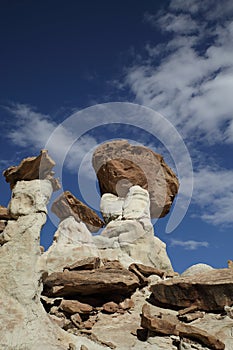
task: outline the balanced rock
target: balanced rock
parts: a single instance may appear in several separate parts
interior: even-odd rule
[[[125,140],[117,140],[115,141],[107,142],[99,146],[94,152],[92,162],[99,181],[101,194],[107,193],[111,193],[121,197],[125,197],[130,187],[134,185],[138,185],[149,191],[151,204],[150,210],[152,218],[161,217],[165,216],[169,211],[179,187],[178,179],[174,173],[164,161],[162,157],[148,148],[143,146],[135,146],[131,145]]]
[[[72,216],[79,222],[81,221],[85,223],[90,232],[97,232],[100,228],[104,226],[104,223],[94,211],[82,202],[76,198],[73,194],[68,191],[66,191],[58,197],[54,202],[51,208],[52,212],[56,214],[60,219],[60,220],[64,220],[70,216]]]
[[[159,282],[151,287],[154,302],[157,304],[172,308],[184,308],[195,307],[198,309],[206,311],[211,311],[215,312],[224,310],[224,306],[233,306],[233,269],[214,269],[208,271],[208,272],[185,277],[178,277]]]
[[[154,267],[167,271],[173,271],[170,261],[166,252],[166,245],[158,237],[154,236],[154,232],[152,224],[147,222],[145,228],[138,220],[116,220],[110,222],[102,232],[101,235],[95,236],[93,238],[94,242],[98,249],[101,258],[109,258],[119,260],[123,266],[127,268],[131,264],[135,262]]]
[[[60,185],[58,180],[53,177],[54,173],[53,174],[52,170],[55,165],[55,162],[49,156],[46,150],[41,150],[40,155],[36,157],[30,157],[22,160],[18,166],[12,166],[5,170],[2,174],[5,176],[6,182],[10,183],[11,190],[18,181],[24,180],[28,181],[38,179],[47,179],[51,181],[54,191],[60,189]]]

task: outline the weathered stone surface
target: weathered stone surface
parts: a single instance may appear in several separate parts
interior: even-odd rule
[[[135,275],[122,267],[122,269],[117,269],[105,267],[104,267],[91,271],[70,271],[66,270],[61,273],[53,273],[44,280],[44,294],[50,296],[56,297],[57,296],[70,296],[78,294],[81,295],[92,295],[99,294],[103,295],[114,293],[114,294],[125,295],[132,293],[139,285],[139,280]]]
[[[81,221],[85,223],[89,231],[93,232],[97,232],[100,228],[104,226],[104,223],[94,211],[78,199],[72,194],[68,191],[66,191],[58,197],[54,202],[51,208],[52,212],[56,214],[61,220],[63,220],[71,216],[72,216],[79,222]]]
[[[7,221],[5,220],[0,220],[0,233],[3,232],[7,224]]]
[[[129,269],[129,271],[133,272],[138,278],[142,286],[146,286],[148,283],[148,279],[137,269],[136,264],[131,264],[128,269]]]
[[[100,205],[100,210],[105,222],[105,223],[109,223],[110,221],[118,219],[122,219],[122,209],[125,198],[121,198],[113,194],[110,193],[106,193],[102,195]]]
[[[133,308],[134,306],[135,305],[133,300],[129,298],[126,298],[125,300],[119,303],[120,308],[124,310],[127,310]]]
[[[228,317],[232,318],[233,320],[233,306],[229,307],[231,306],[225,306],[224,309]]]
[[[72,270],[90,270],[99,268],[101,262],[99,257],[89,257],[84,259],[78,260],[72,264],[65,267],[64,266],[64,271],[65,269]]]
[[[18,166],[12,166],[5,170],[2,174],[5,176],[6,182],[10,183],[11,190],[18,181],[24,180],[26,181],[38,179],[47,179],[51,181],[54,191],[60,189],[60,185],[57,179],[54,179],[52,170],[56,163],[48,156],[47,150],[41,150],[40,155],[36,157],[30,157],[22,160]]]
[[[170,279],[159,283],[150,287],[153,294],[153,298],[156,303],[163,304],[172,308],[186,308],[192,306],[197,306],[199,310],[210,311],[220,311],[224,309],[224,306],[229,306],[233,305],[233,269],[216,269],[210,270],[206,273],[196,274],[192,276],[182,277],[178,277],[174,279]]]
[[[109,258],[118,260],[126,267],[135,262],[165,270],[166,271],[173,271],[171,264],[166,252],[166,245],[159,238],[155,237],[152,224],[146,226],[146,230],[137,220],[116,220],[109,223],[99,236],[94,236],[93,239],[100,253],[101,258]]]
[[[152,218],[165,216],[169,211],[172,203],[178,190],[179,184],[176,176],[171,169],[167,166],[162,157],[146,147],[130,145],[126,140],[118,140],[107,142],[99,146],[95,151],[93,155],[93,166],[96,172],[99,182],[101,194],[110,193],[117,195],[120,197],[125,197],[130,187],[134,185],[138,185],[149,191],[151,203],[150,211]]]
[[[79,327],[82,322],[81,315],[80,317],[79,313],[78,313],[71,315],[71,319],[72,321],[75,325],[75,326],[79,328]]]
[[[170,314],[161,314],[152,316],[151,314],[149,305],[145,304],[142,309],[141,322],[141,326],[152,331],[165,335],[177,335],[177,336],[190,338],[196,340],[213,349],[220,350],[225,348],[225,344],[219,339],[215,336],[201,329],[194,326],[184,324],[178,321],[176,317]]]
[[[93,238],[91,234],[88,230],[85,224],[81,222],[77,222],[73,217],[69,217],[60,223],[56,232],[54,236],[54,242],[45,253],[41,255],[40,262],[43,267],[43,269],[49,273],[63,271],[64,267],[71,265],[75,263],[79,260],[91,257],[99,257],[99,252],[97,248],[94,243]]]
[[[59,307],[59,309],[67,313],[72,314],[80,313],[83,314],[88,314],[92,312],[93,311],[93,307],[87,304],[79,302],[80,301],[74,300],[67,300],[63,299]]]
[[[191,266],[187,269],[181,274],[182,277],[189,276],[193,276],[191,275],[198,274],[207,272],[214,269],[213,268],[213,267],[209,265],[201,263],[199,263]]]
[[[0,207],[0,220],[7,220],[12,219],[12,218],[9,212],[8,208],[1,206]]]
[[[180,315],[178,316],[179,320],[183,321],[184,322],[191,322],[197,319],[202,318],[204,317],[205,313],[200,311],[195,311],[197,312],[189,313],[184,315]]]
[[[163,276],[166,275],[166,271],[155,268],[151,266],[147,266],[142,264],[136,263],[133,264],[129,266],[129,270],[133,267],[139,271],[143,276],[148,277],[152,275],[157,275],[161,277],[165,277]]]
[[[55,322],[55,318],[51,320],[46,313],[40,301],[40,296],[42,288],[42,275],[44,272],[39,261],[41,256],[39,240],[41,229],[46,220],[46,214],[43,212],[33,212],[33,210],[29,210],[30,214],[26,215],[21,215],[15,220],[9,220],[4,232],[6,240],[4,245],[0,246],[0,310],[0,348],[6,350],[24,349],[37,350],[43,349],[48,350],[67,350],[70,343],[74,343],[77,348],[84,344],[88,345],[90,350],[102,349],[103,347],[96,344],[87,339],[75,337],[59,328]],[[44,186],[42,185],[41,196],[46,197],[47,190],[43,193]],[[14,208],[17,205],[12,202],[17,199],[12,195],[11,203]],[[27,182],[28,186],[30,187],[30,182]],[[28,193],[28,188],[24,190]],[[40,211],[42,209],[38,208],[36,210]]]
[[[129,219],[133,220],[148,219],[150,220],[150,200],[148,191],[144,189],[139,186],[132,186],[129,190],[125,199],[123,206],[123,211],[122,215],[125,220]]]
[[[118,312],[119,310],[119,305],[117,303],[110,301],[112,302],[108,302],[103,305],[103,312],[109,313],[109,314]]]
[[[48,180],[33,180],[31,181],[18,181],[14,187],[12,191],[12,199],[9,204],[9,212],[12,217],[17,218],[22,215],[28,215],[32,213],[42,212],[47,213],[47,209],[46,207],[53,191],[51,182]]]

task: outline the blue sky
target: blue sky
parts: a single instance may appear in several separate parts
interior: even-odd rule
[[[16,1],[1,1],[0,24],[0,42],[1,48],[0,79],[1,170],[20,161],[23,157],[37,154],[46,144],[58,164],[57,173],[62,169],[62,186],[98,210],[99,196],[93,171],[90,165],[91,152],[99,143],[114,138],[127,138],[134,142],[142,143],[163,154],[165,159],[176,172],[179,168],[182,185],[180,196],[180,206],[186,213],[181,223],[170,233],[166,233],[166,228],[176,205],[168,216],[155,222],[155,232],[167,245],[167,249],[175,270],[180,271],[195,263],[204,262],[216,267],[226,267],[228,259],[232,259],[233,232],[233,97],[233,3],[229,0],[218,2],[211,0],[132,1],[128,0],[115,2],[103,1],[48,1],[32,2],[28,0]],[[87,118],[80,111],[92,105],[117,102],[139,104],[158,112],[172,124],[186,146],[193,165],[192,177],[188,172],[183,153],[179,151],[174,137],[170,135],[165,123],[164,130],[157,128],[156,134],[146,131],[146,116],[135,115],[135,125],[117,124],[114,116],[110,112],[108,125],[91,126],[82,134]],[[51,214],[42,233],[42,243],[47,247],[51,242],[57,221]],[[9,186],[1,178],[1,205],[7,205],[10,197]],[[69,128],[65,122],[77,111],[75,128]],[[193,189],[190,206],[186,207],[189,194],[193,179]],[[144,122],[144,128],[138,129],[136,119]],[[164,132],[165,143],[155,137]]]

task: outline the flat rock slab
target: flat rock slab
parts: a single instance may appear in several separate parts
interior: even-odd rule
[[[160,282],[152,286],[151,289],[153,296],[153,301],[157,304],[172,308],[186,308],[196,306],[198,309],[206,311],[219,311],[223,310],[225,305],[229,306],[233,305],[233,270],[227,268],[225,269],[221,269],[211,270],[206,273],[196,274],[192,276],[182,277],[178,277]]]
[[[193,340],[197,341],[206,346],[212,349],[217,350],[221,350],[225,349],[225,344],[219,339],[215,336],[197,327],[190,325],[185,324],[179,321],[174,315],[168,314],[151,315],[150,309],[149,305],[145,304],[142,309],[141,320],[141,326],[146,329],[164,335],[173,335],[182,337],[186,337]]]
[[[51,297],[79,295],[82,296],[87,296],[99,294],[102,296],[107,294],[114,295],[128,295],[135,291],[138,286],[139,288],[139,279],[131,272],[124,268],[109,268],[107,265],[98,269],[90,271],[72,271],[66,270],[63,272],[53,273],[46,278],[44,282],[44,294]]]
[[[2,174],[5,176],[6,182],[10,183],[11,190],[15,186],[16,182],[23,180],[28,181],[38,179],[47,179],[51,181],[54,191],[60,189],[60,185],[58,180],[53,177],[54,173],[53,174],[52,170],[55,165],[55,163],[52,158],[49,157],[47,150],[41,150],[40,155],[36,157],[29,157],[22,160],[18,166],[12,166],[5,170]]]
[[[82,202],[75,197],[71,192],[66,191],[58,197],[54,202],[51,208],[52,212],[56,214],[61,220],[63,220],[71,216],[72,216],[79,222],[81,221],[85,223],[90,232],[96,232],[105,225],[104,223],[94,211]]]
[[[89,257],[87,258],[78,260],[75,262],[69,265],[68,265],[63,269],[72,270],[91,270],[96,269],[100,267],[101,262],[99,257]]]
[[[99,181],[101,194],[107,193],[111,193],[120,197],[125,197],[128,191],[131,186],[138,185],[149,191],[151,205],[150,209],[151,217],[153,218],[165,216],[169,211],[173,201],[178,191],[179,185],[178,179],[174,173],[164,161],[162,156],[143,146],[137,146],[131,145],[125,140],[118,140],[105,143],[99,146],[94,152],[92,162]]]

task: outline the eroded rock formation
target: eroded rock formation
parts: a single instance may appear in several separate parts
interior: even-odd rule
[[[181,277],[170,280],[163,281],[151,287],[151,289],[153,296],[155,302],[161,305],[163,304],[171,308],[186,308],[196,306],[199,310],[210,311],[222,311],[225,306],[233,306],[233,301],[232,297],[233,293],[233,270],[228,268],[224,269],[214,269],[207,272],[193,275],[194,276]]]
[[[6,182],[10,183],[11,190],[18,181],[24,180],[28,181],[38,179],[42,179],[40,180],[46,179],[50,180],[54,191],[60,189],[59,180],[54,178],[54,174],[52,170],[56,163],[49,157],[47,150],[41,150],[40,155],[36,157],[30,157],[22,160],[18,166],[12,166],[5,170],[2,174],[5,176]]]
[[[149,192],[151,205],[150,210],[152,218],[163,217],[169,212],[171,205],[178,191],[179,183],[176,176],[160,155],[147,148],[148,147],[130,145],[127,140],[117,140],[115,141],[107,142],[99,146],[95,151],[93,155],[93,166],[96,172],[99,182],[101,194],[107,193],[111,193],[120,197],[125,197],[130,187],[134,185],[138,185]]]
[[[12,188],[12,197],[8,208],[0,207],[0,349],[9,350],[95,350],[102,349],[163,350],[222,349],[231,350],[233,346],[232,330],[233,326],[233,271],[231,262],[228,269],[214,269],[203,264],[190,268],[181,276],[174,272],[166,252],[165,244],[155,237],[150,218],[150,206],[152,195],[142,183],[132,186],[125,182],[123,187],[125,195],[119,197],[112,193],[106,193],[102,197],[100,206],[106,226],[100,235],[92,236],[89,224],[100,227],[104,224],[93,212],[67,191],[57,199],[53,207],[61,221],[55,234],[52,246],[44,253],[40,246],[40,231],[46,220],[47,210],[46,206],[53,191],[58,185],[51,172],[53,162],[46,152],[42,152],[40,156],[24,160],[19,166],[8,169],[5,175]],[[178,184],[173,174],[167,168],[166,182],[171,188],[166,192],[166,197],[174,183],[177,191]],[[138,177],[141,170],[133,167],[128,169],[132,180],[134,169]],[[163,164],[162,160],[158,157],[158,178]],[[153,156],[147,151],[141,151],[147,160]],[[44,164],[41,179],[39,173],[40,161]],[[124,161],[121,175],[128,173]]]

